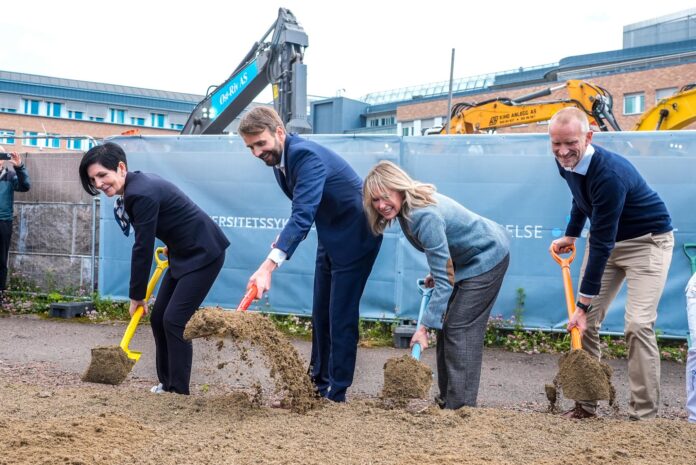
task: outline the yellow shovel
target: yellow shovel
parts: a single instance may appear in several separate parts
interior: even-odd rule
[[[143,314],[144,309],[141,305],[133,314],[120,343],[121,349],[125,352],[129,359],[136,361],[141,357],[141,352],[129,350],[129,344]],[[147,288],[145,300],[149,300],[161,276],[169,264],[168,259],[163,259],[159,256],[164,255],[165,247],[158,247],[155,251],[155,255],[156,267],[149,281]]]

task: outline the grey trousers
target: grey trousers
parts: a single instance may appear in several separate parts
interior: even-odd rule
[[[437,339],[436,354],[438,374],[438,382],[440,393],[438,402],[443,408],[457,409],[463,406],[475,406],[479,388],[482,360],[484,338],[489,315],[498,295],[509,264],[509,254],[501,262],[488,272],[456,283],[446,312],[442,330],[437,331]]]

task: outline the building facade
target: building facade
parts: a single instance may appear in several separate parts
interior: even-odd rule
[[[542,90],[555,87],[572,79],[586,81],[606,89],[613,96],[613,112],[622,130],[632,130],[643,113],[655,105],[660,99],[671,96],[683,86],[696,82],[696,8],[625,26],[623,49],[562,58],[558,63],[554,63],[458,79],[452,82],[453,105],[462,102],[477,103],[497,97],[516,98]],[[406,136],[422,135],[430,128],[443,126],[447,122],[449,81],[372,93],[346,106],[339,97],[312,103],[312,122],[316,133],[325,132],[318,118],[328,118],[335,122],[345,122],[344,126],[332,125],[330,133],[391,134]],[[546,122],[500,128],[498,132],[546,132]],[[547,99],[562,99],[567,97],[561,91],[552,95]]]
[[[0,70],[0,144],[8,151],[33,152],[40,150],[60,152],[88,150],[98,139],[136,129],[140,134],[170,134],[179,132],[193,109],[204,96],[140,88],[10,72]]]

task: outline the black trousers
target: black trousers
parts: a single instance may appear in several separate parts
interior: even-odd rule
[[[12,220],[4,220],[0,222],[0,292],[6,289],[8,270],[8,261],[10,245],[11,245],[12,229],[13,224]]]
[[[172,278],[168,270],[164,276],[150,315],[151,325],[156,346],[156,366],[158,378],[165,391],[188,395],[193,354],[191,341],[186,341],[183,337],[184,327],[204,300],[223,266],[225,256],[224,252],[220,257],[210,264],[202,268],[186,274],[177,279]]]

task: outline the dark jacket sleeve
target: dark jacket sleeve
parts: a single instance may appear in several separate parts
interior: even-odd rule
[[[143,195],[135,195],[130,199],[132,225],[135,232],[135,242],[132,249],[131,270],[129,297],[134,300],[143,300],[146,295],[149,273],[151,268],[156,237],[157,220],[159,212],[159,202]]]
[[[298,245],[307,235],[311,228],[321,201],[327,174],[327,170],[323,162],[318,155],[310,151],[303,151],[292,155],[298,158],[290,174],[295,179],[292,195],[292,211],[290,219],[280,234],[275,246],[287,254],[287,258],[290,259]]]
[[[15,174],[16,176],[12,178],[12,183],[14,191],[22,192],[26,192],[30,190],[30,179],[25,164],[15,168]]]

